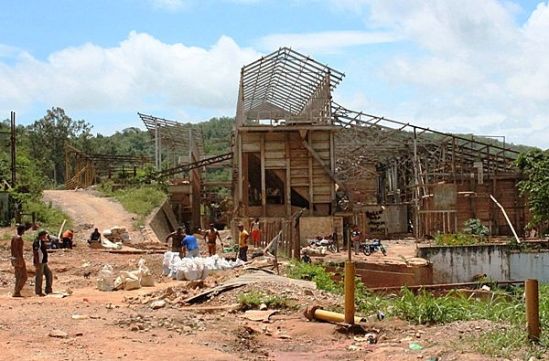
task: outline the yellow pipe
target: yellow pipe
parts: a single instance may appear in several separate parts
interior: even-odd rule
[[[529,279],[525,281],[525,292],[526,310],[527,320],[528,338],[532,341],[539,341],[541,332],[540,328],[539,311],[539,300],[538,281],[535,279]]]
[[[314,306],[306,311],[306,317],[311,320],[313,319],[322,321],[338,323],[346,321],[345,320],[344,314],[324,310],[317,306]],[[360,317],[354,317],[354,323],[359,323],[364,320]]]
[[[354,283],[355,275],[355,267],[354,262],[350,261],[345,261],[345,268],[344,291],[344,321],[348,324],[355,324],[355,319],[354,315],[355,313],[355,281]]]

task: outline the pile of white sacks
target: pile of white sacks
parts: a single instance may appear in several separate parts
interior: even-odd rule
[[[138,263],[138,269],[133,271],[120,271],[118,275],[116,276],[111,265],[107,264],[98,272],[97,284],[97,288],[102,291],[111,291],[124,289],[125,290],[131,290],[143,287],[153,287],[155,284],[154,279],[150,270],[145,264],[145,259],[140,259]]]
[[[192,281],[197,280],[202,280],[206,278],[210,272],[228,269],[243,265],[243,261],[239,259],[235,261],[229,261],[216,255],[208,257],[180,258],[179,253],[169,251],[164,254],[163,269],[163,274],[174,279],[181,280],[188,280]]]

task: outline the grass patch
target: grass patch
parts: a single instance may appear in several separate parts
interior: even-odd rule
[[[323,266],[315,264],[292,261],[289,266],[287,276],[296,279],[308,280],[314,282],[318,289],[335,293],[343,293],[343,284],[333,281],[331,274],[327,272]]]
[[[72,227],[72,221],[66,214],[56,207],[53,207],[51,203],[46,203],[38,199],[30,199],[25,202],[24,207],[25,213],[35,213],[36,221],[40,224],[40,228],[46,229],[52,232],[56,233],[64,220],[68,220],[64,228],[67,229]],[[31,222],[31,215],[25,215],[22,219],[22,223]]]
[[[469,245],[482,244],[486,242],[486,238],[484,237],[464,233],[448,234],[442,234],[438,233],[440,234],[435,235],[434,240],[436,245],[443,246],[460,246]]]
[[[490,299],[484,300],[466,296],[458,292],[451,292],[442,296],[435,296],[425,291],[415,294],[404,287],[398,295],[377,295],[369,292],[358,278],[355,282],[356,307],[359,314],[368,316],[380,311],[388,317],[397,317],[415,324],[443,324],[457,321],[488,320],[496,322],[501,326],[496,330],[487,332],[478,337],[465,338],[466,343],[460,343],[459,347],[472,349],[478,352],[495,357],[517,357],[527,359],[532,356],[540,357],[549,351],[549,284],[540,285],[540,320],[542,331],[539,345],[528,343],[526,329],[525,308],[523,296],[523,288],[518,287],[505,290],[496,290]],[[295,262],[290,265],[288,272],[289,277],[314,281],[318,288],[341,295],[343,288],[342,283],[331,280],[330,275],[322,266]]]
[[[295,308],[295,305],[291,303],[289,299],[285,297],[276,295],[270,295],[264,292],[260,291],[252,291],[239,294],[237,299],[241,310],[259,309],[262,304],[266,304],[267,308],[274,309],[291,309]]]
[[[98,190],[107,196],[112,197],[119,201],[127,211],[138,215],[138,219],[136,222],[136,226],[142,226],[146,217],[157,207],[159,207],[166,198],[166,194],[159,186],[151,185],[144,185],[117,190],[113,190],[112,184],[107,182],[98,188]]]

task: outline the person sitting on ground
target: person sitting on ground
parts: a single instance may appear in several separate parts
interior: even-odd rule
[[[183,257],[199,257],[200,255],[198,242],[196,238],[193,234],[186,234],[181,243]]]
[[[28,278],[27,273],[23,250],[24,242],[22,237],[27,228],[23,225],[17,225],[16,235],[12,237],[11,242],[11,263],[14,268],[15,278],[15,282],[14,291],[12,295],[14,297],[22,297],[21,293],[20,293],[26,282]]]
[[[249,234],[244,228],[243,224],[239,224],[238,226],[239,234],[239,251],[238,258],[245,262],[247,261],[248,242]]]
[[[251,237],[255,248],[259,247],[259,246],[261,239],[261,234],[259,218],[256,218],[251,224]]]
[[[98,228],[95,228],[93,232],[91,233],[90,238],[88,242],[89,243],[100,243],[101,241],[101,234],[98,230]]]
[[[48,232],[47,236],[48,246],[49,249],[58,249],[62,246],[60,241],[59,238],[53,235],[50,235]]]
[[[35,268],[35,291],[36,295],[40,296],[44,296],[52,293],[52,282],[53,278],[52,273],[48,266],[47,237],[48,233],[44,230],[40,230],[38,234],[37,238],[33,243],[33,261]],[[42,292],[42,282],[45,275],[46,280],[45,293]]]
[[[170,238],[172,239],[172,243],[171,250],[173,252],[181,253],[181,250],[182,242],[185,236],[184,232],[182,227],[178,227],[176,231],[169,234],[167,236],[165,239],[166,244]]]
[[[210,224],[210,227],[206,232],[204,236],[204,240],[207,244],[209,256],[212,256],[216,254],[216,240],[219,239],[221,244],[221,247],[223,247],[222,240],[221,240],[219,232],[214,228],[214,224]]]
[[[74,234],[73,230],[69,229],[62,233],[62,247],[72,249],[73,247],[73,240]]]

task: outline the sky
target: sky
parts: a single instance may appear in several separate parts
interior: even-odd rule
[[[94,126],[93,131],[106,135],[128,127],[143,127],[137,112],[185,122],[199,122],[218,116],[235,116],[240,67],[283,46],[288,46],[346,74],[334,94],[334,100],[348,108],[442,131],[502,136],[509,142],[549,148],[549,5],[548,1],[446,0],[74,0],[0,0],[0,119],[8,118],[11,110],[16,111],[19,124],[29,124],[44,116],[50,107],[62,107],[72,119],[84,119]]]

